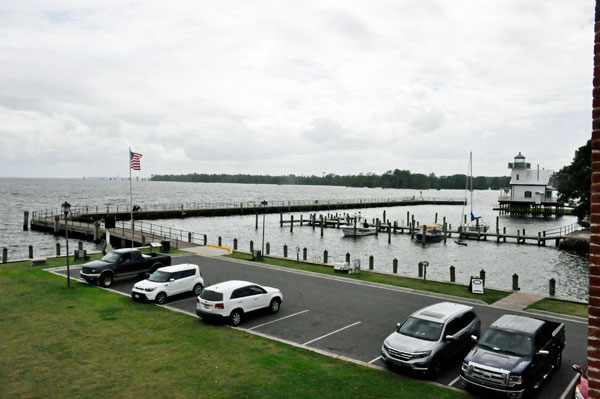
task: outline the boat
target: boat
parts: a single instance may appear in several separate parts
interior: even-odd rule
[[[473,209],[473,183],[472,160],[472,152],[470,152],[467,178],[465,188],[465,197],[468,190],[470,193],[470,198],[469,202],[470,206],[470,221],[466,223],[465,204],[463,206],[461,222],[459,226],[459,237],[463,238],[463,233],[486,233],[489,229],[489,225],[484,222],[481,216],[475,216]]]
[[[421,225],[415,235],[417,242],[423,242],[423,231],[425,234],[425,242],[435,242],[443,240],[446,236],[446,234],[443,230],[443,225],[436,223],[431,223],[429,224]]]
[[[375,235],[377,231],[376,232],[376,227],[369,225],[368,222],[359,215],[353,217],[356,219],[356,228],[352,225],[348,225],[341,228],[344,235],[344,237],[354,237],[371,235]]]

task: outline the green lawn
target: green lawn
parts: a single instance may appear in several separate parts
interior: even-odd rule
[[[424,291],[480,300],[484,301],[489,304],[493,303],[509,295],[510,292],[496,290],[486,289],[484,295],[470,293],[467,286],[449,283],[438,282],[393,275],[372,272],[363,270],[357,275],[341,274],[335,273],[332,267],[277,258],[264,257],[264,259],[261,263],[280,266],[349,278],[364,281],[373,282],[414,289]],[[235,252],[228,257],[246,260],[252,260],[251,255],[245,253]]]
[[[198,319],[149,304],[134,303],[130,298],[76,282],[67,290],[65,279],[20,262],[2,265],[0,269],[0,359],[0,395],[3,399],[16,398],[280,398],[464,398],[468,395],[395,374],[372,369],[328,357],[219,325],[208,325]]]
[[[557,299],[545,298],[527,307],[526,310],[532,309],[564,314],[569,315],[577,316],[585,318],[589,317],[588,316],[588,305],[573,302],[558,300]]]

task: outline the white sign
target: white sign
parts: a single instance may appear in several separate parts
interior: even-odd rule
[[[472,279],[471,280],[471,292],[475,294],[484,294],[483,280],[479,278],[474,278]]]

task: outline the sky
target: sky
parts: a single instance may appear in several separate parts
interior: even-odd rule
[[[506,165],[521,151],[532,165],[557,170],[571,162],[575,151],[591,137],[594,0],[507,0],[277,1],[249,0],[194,1],[25,0],[0,2],[0,177],[128,176],[128,147],[142,154],[140,178],[158,174],[205,173],[291,174],[302,175],[381,173],[396,169],[441,176],[467,172],[469,151],[473,151],[473,175],[510,175]]]

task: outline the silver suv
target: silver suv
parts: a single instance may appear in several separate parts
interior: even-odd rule
[[[481,321],[471,306],[447,302],[442,302],[422,309],[414,313],[405,321],[397,324],[396,332],[392,333],[384,340],[381,350],[381,358],[385,363],[416,371],[428,373],[430,377],[436,378],[440,373],[444,364],[451,359],[463,355],[471,349],[474,344],[471,335],[480,336],[481,328]]]

